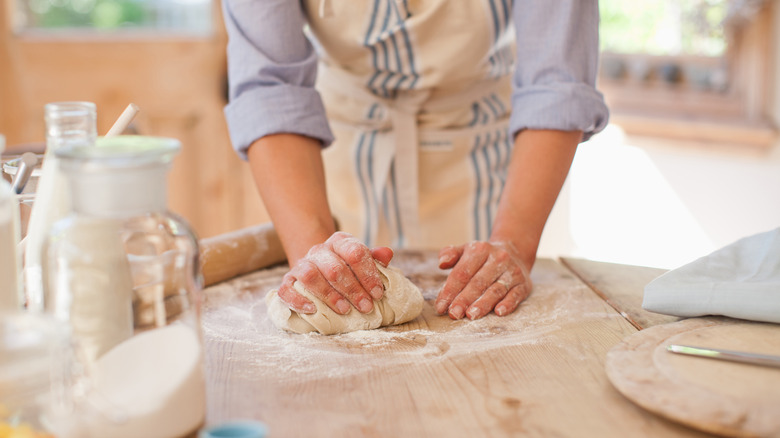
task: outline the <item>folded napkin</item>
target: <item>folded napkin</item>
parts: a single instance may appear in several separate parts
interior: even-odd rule
[[[721,315],[750,320],[780,323],[780,228],[744,238],[679,268],[667,272],[646,285],[644,292],[643,309],[653,312],[685,317],[709,315]]]

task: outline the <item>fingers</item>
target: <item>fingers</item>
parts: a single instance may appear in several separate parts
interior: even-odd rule
[[[284,276],[282,284],[277,293],[280,299],[285,303],[293,310],[300,313],[310,314],[316,312],[316,306],[310,301],[295,291],[293,287],[295,279],[289,272],[288,274]]]
[[[307,291],[321,300],[337,314],[347,314],[353,306],[362,313],[369,313],[374,309],[373,299],[381,299],[384,291],[379,272],[374,262],[374,254],[380,263],[387,264],[394,257],[391,248],[380,247],[371,251],[357,239],[347,233],[337,232],[324,242],[311,248],[306,256],[298,262],[285,277],[277,295],[292,309],[301,313],[313,313],[317,310],[312,302],[296,292],[293,286],[295,281],[301,282]]]
[[[506,295],[495,307],[495,313],[499,316],[504,316],[510,314],[518,307],[520,303],[528,297],[532,288],[532,285],[530,280],[511,288]]]
[[[497,277],[502,274],[501,269],[495,269],[495,263],[491,262],[492,255],[488,260],[457,296],[453,300],[448,312],[453,319],[460,319],[466,314],[470,319],[474,319],[488,313],[499,300],[503,298],[507,291],[505,283],[497,283]],[[490,306],[482,310],[480,306],[475,306],[479,300],[485,298],[480,305],[483,307],[490,303]]]
[[[336,290],[320,270],[320,266],[307,256],[307,258],[302,259],[290,273],[295,278],[302,283],[308,292],[314,295],[326,304],[337,313],[342,314],[348,313],[351,307],[349,302]],[[320,257],[319,263],[323,266],[323,270],[328,271],[332,279],[335,275],[331,269],[324,266],[328,263],[324,257]]]
[[[388,247],[378,247],[371,250],[371,254],[374,259],[385,267],[387,267],[394,255],[393,250]]]
[[[327,240],[325,245],[330,244],[333,251],[343,262],[340,267],[344,270],[340,272],[349,282],[343,286],[333,284],[337,289],[351,294],[360,295],[357,302],[353,302],[362,312],[364,308],[357,305],[363,299],[368,299],[368,312],[373,307],[370,298],[380,300],[383,294],[383,285],[370,250],[356,238],[344,233],[335,233],[332,239]],[[359,288],[354,287],[353,278],[357,280]],[[370,297],[363,296],[367,293]],[[350,288],[346,291],[344,287]]]
[[[461,257],[449,275],[442,290],[434,303],[434,307],[438,314],[444,314],[449,310],[454,314],[456,319],[462,317],[466,307],[450,309],[454,299],[460,294],[487,260],[489,253],[486,249],[487,242],[473,242],[464,246]],[[474,298],[466,304],[472,303]]]
[[[486,315],[503,299],[507,296],[508,290],[508,285],[500,279],[489,286],[470,306],[466,312],[466,315],[469,319],[474,320]]]
[[[438,314],[447,314],[454,319],[459,319],[465,316],[472,320],[482,317],[494,310],[497,315],[502,316],[512,313],[531,291],[531,284],[526,267],[519,258],[512,252],[512,248],[500,242],[472,242],[462,247],[462,251],[457,247],[447,247],[440,252],[440,265],[447,265],[441,260],[454,255],[458,260],[438,296],[434,306]]]
[[[439,255],[439,269],[449,269],[455,266],[455,265],[463,254],[465,245],[461,245],[459,246],[448,246],[440,250]]]
[[[341,314],[349,313],[350,304],[363,313],[370,312],[373,308],[373,302],[351,268],[343,258],[339,257],[339,253],[326,250],[320,250],[307,259],[315,265],[320,277],[326,281],[327,285],[322,283],[315,275],[311,277],[311,284],[315,287],[309,291],[327,303],[335,311]],[[300,278],[304,285],[310,286],[306,279]],[[377,269],[369,259],[372,269]],[[350,303],[341,302],[345,297]]]

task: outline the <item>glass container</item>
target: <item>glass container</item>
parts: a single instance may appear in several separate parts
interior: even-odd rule
[[[43,305],[43,291],[41,265],[41,251],[49,230],[53,223],[67,214],[69,210],[69,195],[64,178],[57,164],[56,150],[74,144],[93,145],[97,137],[96,118],[96,105],[90,102],[56,102],[45,105],[46,145],[41,174],[38,182],[34,205],[30,214],[25,241],[24,260],[24,284],[27,308],[34,310],[41,310]]]
[[[15,195],[17,200],[20,212],[20,230],[21,238],[24,239],[27,233],[27,226],[34,203],[38,180],[42,172],[42,164],[43,154],[36,154],[38,163],[31,174],[21,193]],[[16,157],[4,161],[2,166],[5,180],[11,182],[17,177],[22,161],[21,157]]]
[[[72,421],[76,408],[72,390],[76,381],[76,369],[73,365],[72,348],[67,328],[48,315],[18,311],[0,312],[0,436],[9,437],[50,438],[78,437],[83,435],[73,425]]]
[[[83,145],[63,148],[55,152],[70,187],[72,212],[53,226],[44,250],[44,301],[46,310],[70,325],[81,363],[85,364],[90,382],[88,399],[95,410],[85,420],[91,436],[170,438],[186,435],[200,427],[205,415],[205,389],[202,364],[202,343],[199,329],[201,281],[199,268],[197,239],[185,221],[167,210],[166,178],[171,161],[180,148],[178,140],[157,137],[118,136],[98,139],[96,146]]]
[[[17,249],[17,245],[20,239],[18,205],[10,184],[4,179],[0,178],[0,310],[12,310],[20,307],[21,295],[21,282],[19,281],[20,261]],[[4,151],[5,147],[4,137],[0,134],[0,155]]]

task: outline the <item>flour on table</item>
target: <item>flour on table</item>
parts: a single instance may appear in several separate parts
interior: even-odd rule
[[[604,315],[600,313],[583,312],[576,303],[579,298],[593,293],[588,287],[572,279],[572,286],[563,288],[549,282],[556,277],[549,273],[550,278],[536,274],[534,291],[512,315],[501,317],[491,314],[474,321],[467,320],[451,321],[448,316],[438,316],[433,308],[433,300],[448,276],[442,272],[433,272],[436,263],[414,253],[404,252],[393,261],[421,291],[426,300],[421,314],[413,320],[402,325],[325,336],[315,331],[303,334],[279,330],[268,315],[269,309],[264,299],[269,291],[275,288],[290,268],[285,264],[242,276],[207,288],[203,316],[203,334],[206,351],[229,355],[231,366],[243,365],[247,373],[257,375],[259,383],[262,376],[272,373],[277,379],[289,382],[302,382],[324,378],[345,378],[371,372],[382,366],[405,367],[466,356],[473,357],[479,353],[492,351],[511,345],[521,345],[530,350],[545,350],[556,349],[578,358],[586,354],[562,342],[560,337],[574,316],[600,320]],[[218,385],[211,390],[222,391]]]
[[[421,292],[398,268],[386,267],[377,264],[385,291],[381,300],[374,302],[374,307],[371,312],[364,314],[352,308],[346,315],[339,315],[331,309],[322,301],[307,291],[299,281],[294,284],[296,291],[314,303],[318,310],[312,314],[298,313],[289,309],[279,297],[276,290],[270,291],[266,297],[269,318],[279,328],[297,333],[318,332],[322,334],[339,334],[405,323],[414,319],[422,312],[424,300]]]

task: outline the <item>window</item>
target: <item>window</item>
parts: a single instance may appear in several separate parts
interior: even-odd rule
[[[611,108],[614,122],[623,126],[626,131],[651,135],[680,136],[688,139],[724,142],[749,143],[764,146],[771,145],[775,138],[774,129],[767,116],[769,104],[768,96],[775,85],[771,80],[771,2],[764,0],[646,0],[639,2],[628,2],[621,0],[600,0],[601,24],[601,56],[600,86]]]
[[[180,34],[209,35],[212,31],[212,0],[17,0],[16,30],[20,32],[30,31],[47,33],[82,32],[117,34],[146,32]]]
[[[601,0],[601,36],[602,50],[615,53],[643,53],[654,55],[722,56],[725,52],[726,40],[723,24],[727,14],[727,0],[690,0],[629,2],[618,0]]]

